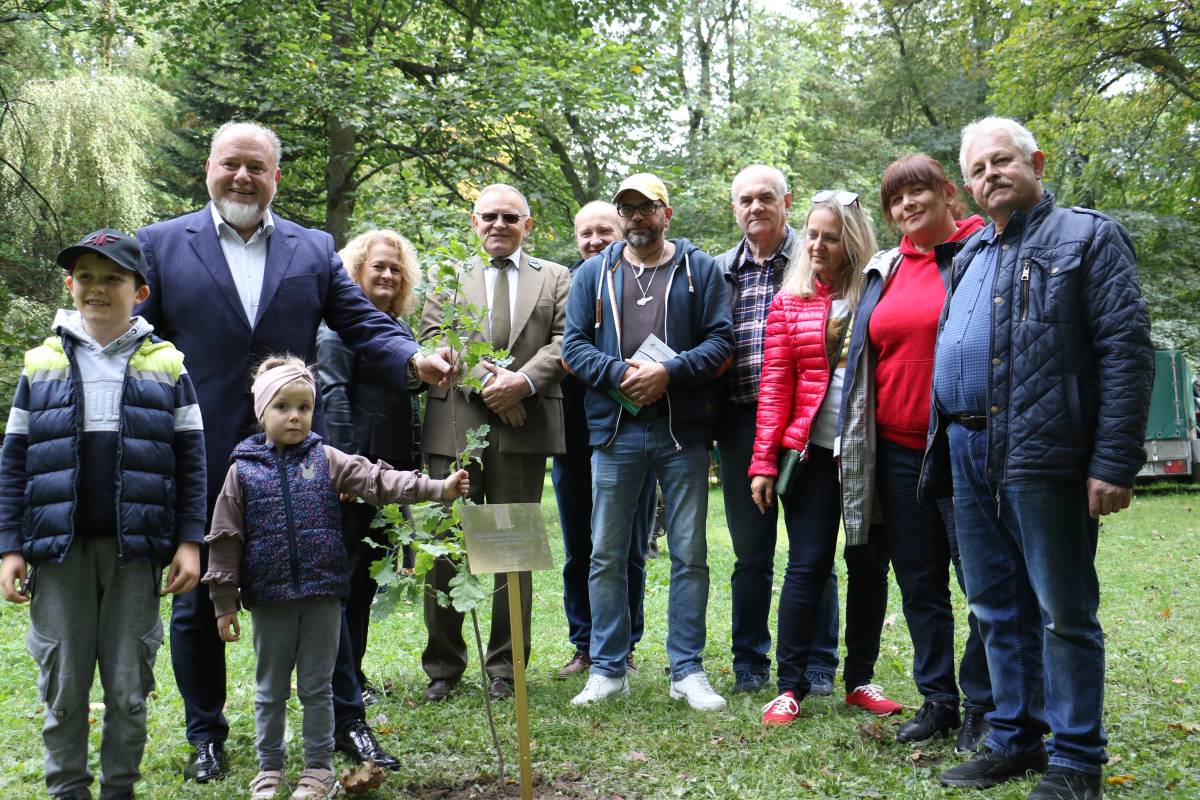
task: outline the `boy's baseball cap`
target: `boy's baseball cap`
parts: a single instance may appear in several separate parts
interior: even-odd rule
[[[669,206],[669,200],[666,185],[656,176],[649,173],[636,173],[628,177],[622,182],[612,198],[614,204],[618,203],[621,196],[624,192],[632,190],[638,192],[649,199],[658,201]]]
[[[143,254],[134,236],[112,229],[105,228],[90,233],[77,243],[60,251],[56,258],[57,263],[65,269],[70,270],[78,258],[88,253],[99,254],[123,268],[134,273],[144,283],[147,265]]]

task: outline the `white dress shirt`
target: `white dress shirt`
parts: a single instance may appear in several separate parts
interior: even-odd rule
[[[241,300],[248,321],[253,329],[256,322],[263,287],[268,241],[275,227],[271,211],[267,209],[258,228],[248,241],[244,241],[239,233],[221,217],[215,204],[209,203],[220,246]]]

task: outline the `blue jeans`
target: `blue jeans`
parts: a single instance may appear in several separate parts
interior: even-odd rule
[[[631,624],[627,590],[627,562],[638,499],[649,475],[656,475],[663,491],[666,510],[666,527],[671,566],[668,607],[667,652],[673,681],[703,670],[702,653],[706,638],[706,610],[709,587],[706,535],[708,453],[705,443],[696,442],[677,447],[666,417],[646,422],[624,418],[610,445],[592,449],[593,506],[592,517],[593,539],[589,589],[592,618],[590,653],[592,673],[613,677],[624,675],[631,646]]]
[[[778,521],[778,505],[770,506],[765,513],[760,512],[751,499],[749,469],[755,435],[756,405],[730,403],[717,440],[726,519],[736,559],[731,577],[733,669],[769,673],[771,638],[768,621],[771,599]],[[831,677],[837,672],[839,623],[837,569],[831,569],[821,598],[807,672]]]
[[[1106,761],[1106,738],[1101,722],[1104,686],[1104,641],[1097,615],[1099,592],[1094,562],[1099,524],[1088,516],[1085,481],[1011,481],[996,485],[986,475],[987,433],[952,424],[949,429],[957,534],[969,601],[984,640],[996,708],[986,716],[992,728],[988,745],[1005,756],[1039,747],[1046,732],[1054,734],[1046,744],[1050,763],[1097,775]]]
[[[589,652],[592,624],[592,616],[589,599],[589,577],[592,548],[591,516],[592,512],[591,448],[585,442],[582,447],[553,458],[552,479],[556,495],[564,546],[563,587],[564,608],[568,623],[569,639],[578,652]],[[644,628],[643,603],[645,587],[645,555],[655,518],[656,506],[655,476],[648,474],[640,496],[628,557],[628,595],[631,620],[631,650],[640,641]]]

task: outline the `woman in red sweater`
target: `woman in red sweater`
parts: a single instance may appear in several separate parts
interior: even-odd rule
[[[781,464],[798,460],[791,480],[779,485],[789,543],[788,561],[780,598],[776,657],[780,695],[763,709],[764,724],[791,723],[811,685],[805,673],[821,596],[835,556],[841,505],[837,468],[833,455],[852,315],[861,291],[862,270],[875,247],[874,233],[855,193],[824,190],[815,194],[800,239],[798,257],[793,258],[767,317],[754,446],[749,469],[752,498],[762,512],[774,502]]]
[[[913,647],[913,677],[925,701],[917,715],[900,726],[897,741],[921,745],[962,725],[956,750],[971,752],[984,734],[984,714],[993,707],[986,662],[974,617],[959,676],[966,696],[966,721],[959,719],[959,692],[954,673],[954,627],[948,583],[952,552],[957,568],[952,502],[917,497],[917,483],[928,428],[935,340],[946,288],[933,251],[941,243],[963,241],[984,226],[978,214],[967,217],[953,186],[936,160],[919,153],[897,160],[884,171],[880,199],[885,216],[904,234],[898,248],[877,254],[867,266],[863,296],[849,353],[840,442],[847,547],[845,553],[848,569],[856,578],[854,611],[862,615],[862,624],[853,625],[855,633],[873,633],[873,642],[863,641],[854,651],[877,653],[886,602],[889,561],[894,570]],[[845,670],[848,684],[853,673],[870,674],[874,663],[853,663],[848,654]],[[847,607],[847,649],[851,648],[852,611]]]

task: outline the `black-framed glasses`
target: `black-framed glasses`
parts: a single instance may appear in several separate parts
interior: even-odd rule
[[[637,213],[644,217],[648,217],[656,213],[659,208],[665,207],[660,203],[652,201],[648,201],[641,204],[618,203],[616,207],[618,215],[624,218],[631,218]]]
[[[521,220],[529,215],[523,214],[519,214],[512,212],[496,213],[498,212],[483,212],[478,214],[479,218],[486,223],[494,223],[498,218],[503,220],[504,223],[511,225],[517,224]]]
[[[832,201],[837,201],[841,206],[849,207],[858,204],[859,196],[857,193],[841,190],[835,190],[827,189],[816,192],[811,199],[811,203],[818,203]]]

